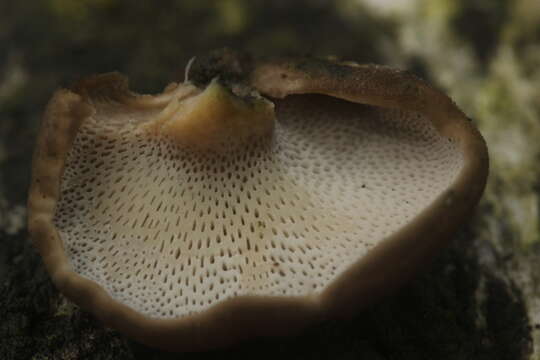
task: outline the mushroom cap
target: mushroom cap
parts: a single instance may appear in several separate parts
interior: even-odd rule
[[[29,197],[29,231],[50,275],[61,292],[107,324],[144,343],[169,350],[194,351],[228,345],[254,336],[287,335],[328,317],[349,316],[404,283],[446,243],[471,212],[483,192],[488,171],[487,148],[479,132],[449,98],[411,74],[385,67],[304,58],[261,61],[245,69],[241,83],[224,85],[215,80],[203,88],[190,83],[172,84],[156,96],[132,94],[124,78],[115,73],[89,77],[70,90],[57,90],[47,107],[36,146]]]

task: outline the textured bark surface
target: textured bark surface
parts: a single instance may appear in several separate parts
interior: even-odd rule
[[[0,359],[150,359],[223,358],[387,359],[540,359],[540,186],[539,158],[540,70],[539,30],[540,7],[535,0],[481,2],[475,1],[411,0],[405,9],[372,8],[352,1],[241,1],[161,1],[159,9],[153,2],[129,2],[125,0],[68,1],[64,0],[37,0],[33,2],[0,2],[0,47],[6,50],[0,53],[0,295]],[[409,69],[447,91],[472,118],[486,137],[491,154],[492,170],[486,194],[474,218],[461,231],[450,245],[424,272],[402,290],[347,321],[322,323],[293,338],[253,340],[229,349],[199,354],[166,354],[138,344],[103,326],[67,301],[54,288],[27,236],[25,225],[25,202],[34,137],[42,108],[54,89],[89,73],[119,70],[129,75],[138,91],[156,91],[172,80],[183,80],[184,66],[191,56],[226,45],[260,54],[295,54],[336,55],[361,62],[377,62]]]

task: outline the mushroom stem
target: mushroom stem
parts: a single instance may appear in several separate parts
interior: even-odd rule
[[[273,103],[259,96],[242,98],[234,94],[214,79],[205,90],[193,96],[185,98],[173,98],[158,116],[157,118],[143,125],[143,129],[154,135],[161,135],[169,138],[178,145],[190,147],[202,150],[212,150],[219,151],[236,147],[254,140],[272,137],[275,119]]]

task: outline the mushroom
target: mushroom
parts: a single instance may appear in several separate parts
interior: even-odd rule
[[[323,319],[351,316],[405,282],[444,245],[472,211],[485,186],[488,169],[487,149],[481,135],[450,99],[411,74],[385,67],[307,58],[251,62],[247,65],[213,68],[201,62],[198,81],[171,84],[159,95],[139,95],[129,91],[126,79],[117,73],[89,77],[70,89],[57,90],[47,106],[34,155],[32,183],[29,195],[29,231],[55,284],[62,293],[112,327],[144,343],[164,349],[181,351],[204,350],[235,343],[251,337],[287,335]]]

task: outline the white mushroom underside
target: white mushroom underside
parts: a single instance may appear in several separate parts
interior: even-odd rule
[[[451,185],[462,167],[462,155],[455,143],[439,135],[429,121],[417,114],[352,104],[326,97],[292,97],[276,103],[277,121],[273,146],[252,146],[225,154],[203,155],[180,149],[171,144],[142,134],[135,125],[139,120],[154,117],[157,110],[130,114],[111,120],[101,111],[83,124],[68,155],[55,221],[75,272],[98,283],[115,299],[150,317],[161,318],[180,317],[200,312],[223,300],[242,295],[300,296],[318,293],[380,241],[397,231],[433,202],[435,198]],[[121,132],[111,133],[111,122],[125,122]],[[107,105],[109,110],[123,106]]]

